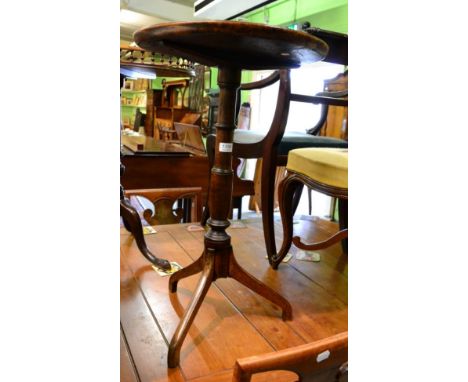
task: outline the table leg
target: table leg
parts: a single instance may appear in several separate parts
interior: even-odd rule
[[[182,279],[193,275],[202,271],[204,266],[204,255],[202,254],[197,260],[190,265],[178,271],[170,276],[169,283],[169,289],[171,293],[176,293],[177,289],[178,282]]]
[[[248,288],[282,308],[282,320],[292,320],[292,308],[288,301],[283,297],[279,294],[255,278],[247,272],[238,264],[233,255],[230,258],[229,276],[233,278]]]
[[[230,224],[228,218],[231,208],[233,185],[232,154],[236,97],[240,82],[241,73],[240,69],[220,68],[218,74],[218,83],[220,90],[218,121],[215,126],[217,131],[216,137],[214,163],[211,172],[209,198],[208,202],[210,217],[207,222],[209,229],[205,236],[205,247],[204,254],[184,272],[180,271],[180,276],[172,276],[170,280],[170,290],[175,290],[178,281],[182,278],[195,273],[202,268],[202,274],[195,291],[193,297],[178,326],[170,343],[168,355],[168,367],[172,368],[178,366],[180,358],[180,349],[191,325],[212,282],[219,278],[232,277],[244,285],[281,307],[283,311],[283,319],[292,319],[292,309],[287,300],[248,273],[236,263],[232,249],[230,237],[226,231]]]
[[[168,367],[173,368],[178,366],[180,361],[180,352],[182,344],[193,321],[213,280],[214,264],[212,256],[207,256],[204,262],[201,278],[198,283],[192,299],[176,329],[169,346],[168,355]]]

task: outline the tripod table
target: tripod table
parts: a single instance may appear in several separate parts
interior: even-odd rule
[[[209,229],[205,236],[203,253],[194,263],[172,275],[169,281],[170,292],[176,292],[178,280],[201,272],[201,276],[191,301],[184,314],[169,345],[168,366],[172,368],[178,366],[181,346],[212,282],[219,278],[231,277],[282,308],[282,319],[292,319],[292,307],[286,299],[247,272],[236,262],[227,229],[230,224],[228,220],[233,187],[232,155],[236,97],[240,85],[242,69],[259,70],[297,68],[303,63],[315,62],[324,58],[329,50],[327,44],[318,38],[306,33],[259,24],[230,21],[205,21],[203,22],[183,22],[158,24],[138,30],[134,35],[135,42],[143,49],[171,56],[183,57],[194,62],[219,68],[218,75],[218,85],[220,89],[218,117],[216,125],[216,143],[214,165],[211,170],[210,189],[208,204],[212,216],[207,222]]]

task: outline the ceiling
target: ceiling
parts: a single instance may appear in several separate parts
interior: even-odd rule
[[[120,0],[120,26],[121,40],[130,42],[133,41],[133,33],[139,28],[163,22],[178,21],[223,20],[239,15],[246,11],[272,2],[273,0],[183,0]],[[197,4],[197,17],[194,16],[195,4]]]
[[[120,36],[121,40],[129,41],[133,41],[133,32],[142,27],[158,23],[173,21],[190,21],[195,20],[193,15],[194,11],[194,4],[195,0],[120,0]]]

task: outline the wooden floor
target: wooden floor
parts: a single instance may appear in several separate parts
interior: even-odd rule
[[[132,237],[125,230],[121,229],[121,381],[130,382],[137,381],[148,382],[171,381],[216,382],[231,381],[233,365],[236,359],[286,348],[314,341],[347,330],[347,256],[342,254],[340,245],[335,245],[321,252],[321,262],[308,262],[292,259],[286,264],[281,264],[278,271],[271,270],[266,260],[260,219],[244,220],[247,228],[229,229],[236,258],[240,265],[287,298],[293,307],[293,321],[283,322],[279,308],[231,279],[218,279],[210,289],[182,347],[180,368],[168,369],[166,365],[168,344],[197,283],[199,276],[195,275],[180,282],[177,294],[170,295],[168,291],[168,277],[160,277],[139,252]],[[185,267],[202,254],[204,232],[188,232],[185,225],[157,226],[158,234],[144,236],[153,252]],[[337,225],[322,219],[307,217],[295,224],[295,233],[307,232],[309,240],[322,239],[337,230]],[[260,376],[253,381],[293,381],[291,374],[284,372]],[[281,224],[277,222],[277,243],[281,238]],[[293,247],[290,251],[294,253],[298,250]]]

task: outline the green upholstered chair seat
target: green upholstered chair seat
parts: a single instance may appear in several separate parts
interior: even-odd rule
[[[287,155],[290,151],[294,149],[310,147],[319,148],[321,147],[326,148],[348,148],[348,142],[343,140],[331,137],[319,136],[311,135],[306,133],[298,132],[287,132],[283,137],[280,143],[278,151],[278,155]]]
[[[348,150],[336,148],[301,148],[289,152],[288,156],[287,169],[306,176],[311,179],[330,186],[348,189]]]
[[[286,132],[283,137],[279,145],[278,152],[279,155],[287,155],[290,150],[308,147],[341,148],[348,148],[348,142],[340,139],[330,137],[316,136],[301,132]],[[236,129],[234,132],[234,142],[238,144],[251,144],[260,142],[265,136],[264,134],[252,131]]]

